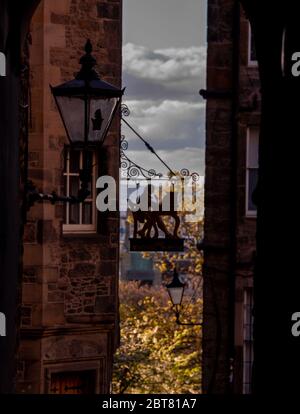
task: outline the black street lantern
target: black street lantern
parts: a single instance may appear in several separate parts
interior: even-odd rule
[[[166,286],[173,306],[177,308],[181,305],[183,297],[184,292],[185,284],[180,281],[178,273],[176,269],[176,267],[174,270],[173,279],[171,283],[167,285]]]
[[[183,298],[185,286],[185,284],[181,282],[176,267],[174,270],[172,282],[170,284],[166,285],[174,310],[176,318],[176,322],[178,325],[189,326],[201,326],[202,324],[203,323],[185,322],[181,322],[180,320],[180,316],[181,306]]]
[[[75,79],[55,87],[50,87],[54,97],[64,125],[66,132],[71,144],[86,146],[90,144],[103,143],[105,139],[115,114],[119,106],[124,90],[119,89],[108,83],[101,80],[94,68],[96,65],[96,59],[91,55],[92,51],[92,45],[89,39],[85,46],[85,55],[79,60],[82,67]]]
[[[72,146],[80,146],[83,150],[83,166],[79,174],[81,185],[77,196],[60,196],[54,191],[50,194],[44,194],[39,191],[33,182],[28,181],[26,190],[27,206],[27,211],[35,202],[42,201],[48,201],[52,203],[60,202],[69,203],[81,203],[91,194],[89,189],[91,180],[92,165],[89,160],[88,151],[90,144],[96,144],[101,145],[104,141],[112,122],[114,116],[119,107],[125,89],[119,89],[108,83],[101,80],[94,68],[96,65],[96,59],[91,55],[92,51],[92,46],[90,40],[87,40],[85,47],[86,54],[80,59],[81,69],[75,79],[55,87],[50,87],[54,97],[66,131],[67,135]]]

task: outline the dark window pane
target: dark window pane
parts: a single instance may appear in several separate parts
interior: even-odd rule
[[[64,207],[64,211],[63,224],[67,224],[67,209],[69,208],[67,203]]]
[[[257,169],[259,165],[259,128],[254,127],[250,127],[248,133],[248,138],[247,159],[247,167],[253,169]]]
[[[82,167],[86,166],[88,168],[92,168],[93,164],[93,152],[89,150],[90,151],[82,151]]]
[[[87,159],[87,164],[89,168],[92,168],[93,164],[93,153],[92,151],[88,151],[86,155]]]
[[[67,163],[69,159],[69,151],[66,147],[64,150],[64,171],[66,174],[67,170]]]
[[[70,176],[70,182],[69,180],[70,190],[70,196],[78,196],[79,189],[80,185],[80,181],[78,176]]]
[[[63,186],[64,184],[64,194],[68,196],[69,195],[67,189],[68,177],[65,175],[63,179],[64,183]]]
[[[253,193],[257,186],[258,180],[258,169],[251,169],[250,168],[248,178],[249,176],[248,189],[248,210],[251,211],[256,211],[257,209],[256,205],[253,203],[252,198]]]
[[[69,217],[69,224],[79,224],[79,204],[70,204],[69,210],[70,208]]]
[[[67,197],[69,195],[67,190],[67,186],[68,178],[67,176],[64,176],[64,193]],[[69,207],[68,204],[65,204],[64,209],[64,219],[63,223],[66,224],[67,224],[67,212]]]
[[[92,198],[93,196],[93,189],[92,184],[90,181],[88,184],[88,190],[90,193],[89,197],[87,198]]]
[[[80,168],[80,151],[72,150],[71,149],[69,153],[70,159],[70,172],[73,173],[78,173]]]
[[[82,220],[82,224],[92,224],[92,203],[84,203],[83,206],[82,212],[83,216]]]

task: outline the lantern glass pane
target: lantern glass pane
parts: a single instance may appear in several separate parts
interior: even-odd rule
[[[97,142],[101,141],[109,126],[113,116],[115,108],[118,102],[118,98],[109,98],[103,99],[95,98],[90,100],[89,133],[89,141],[93,142]]]
[[[169,294],[171,298],[173,305],[180,305],[182,300],[183,292],[184,289],[181,287],[179,288],[168,288],[169,292]]]
[[[77,97],[58,96],[56,99],[68,136],[72,143],[79,142],[84,143],[84,121],[85,107],[83,98]]]
[[[85,123],[85,104],[83,96],[57,96],[56,98],[58,107],[59,107],[68,136],[72,143],[84,143]],[[89,120],[88,127],[88,142],[101,142],[105,136],[112,119],[113,114],[119,99],[117,98],[89,97],[88,100],[88,116]]]

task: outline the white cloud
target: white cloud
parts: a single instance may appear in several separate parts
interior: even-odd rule
[[[186,146],[203,146],[204,134],[200,132],[204,130],[204,114],[205,104],[201,102],[196,103],[166,100],[161,102],[153,101],[142,101],[135,100],[126,102],[131,112],[128,122],[133,126],[149,141],[157,144],[161,148],[170,148]],[[125,126],[123,132],[130,137],[134,136]]]
[[[127,88],[124,102],[130,107],[131,115],[127,120],[159,153],[174,169],[188,168],[203,173],[204,157],[205,125],[205,103],[199,95],[199,89],[205,87],[206,65],[206,47],[172,48],[154,50],[128,42],[123,48],[123,64],[124,84]],[[125,125],[122,130],[129,142],[130,153],[134,154],[137,162],[150,168],[155,168],[163,173],[161,165],[130,130]]]
[[[145,79],[158,82],[165,81],[170,82],[181,81],[185,79],[200,79],[203,75],[203,69],[206,63],[206,51],[205,47],[174,48],[151,50],[143,46],[139,46],[128,42],[123,48],[123,57],[124,71],[131,75]]]
[[[205,104],[202,102],[197,103],[180,101],[178,100],[165,100],[161,102],[154,101],[148,100],[141,101],[135,100],[130,101],[126,101],[126,103],[131,109],[131,115],[137,117],[144,118],[160,116],[164,116],[170,113],[176,114],[177,116],[181,114],[186,117],[188,116],[192,118],[194,111],[198,111],[204,108]]]

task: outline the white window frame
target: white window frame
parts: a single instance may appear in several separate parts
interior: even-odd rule
[[[257,67],[258,65],[258,61],[256,60],[252,60],[251,56],[252,46],[252,30],[250,22],[248,24],[248,66],[251,67]]]
[[[257,210],[250,210],[249,207],[249,181],[250,179],[249,174],[250,170],[256,169],[256,168],[249,166],[248,159],[248,158],[250,151],[250,131],[256,128],[259,134],[259,127],[257,126],[249,126],[247,129],[247,136],[246,141],[247,139],[246,148],[246,185],[245,187],[246,195],[245,199],[246,205],[245,204],[246,217],[251,218],[256,218],[257,216]]]
[[[92,197],[88,197],[85,201],[90,201],[92,205],[92,224],[68,224],[69,220],[69,203],[66,203],[65,208],[65,217],[67,224],[63,222],[63,234],[93,234],[97,232],[97,220],[96,197],[96,150],[91,150],[93,153],[93,159],[92,178],[91,185],[93,190],[92,193]],[[67,148],[65,153],[66,159],[65,161],[66,169],[63,174],[64,177],[78,176],[80,172],[76,173],[70,173],[70,148]],[[69,197],[69,188],[70,182],[68,178],[66,181],[65,195]],[[80,153],[80,168],[82,168],[83,160],[83,153],[82,149],[77,149]],[[80,222],[82,219],[82,202],[79,205],[79,214]]]

